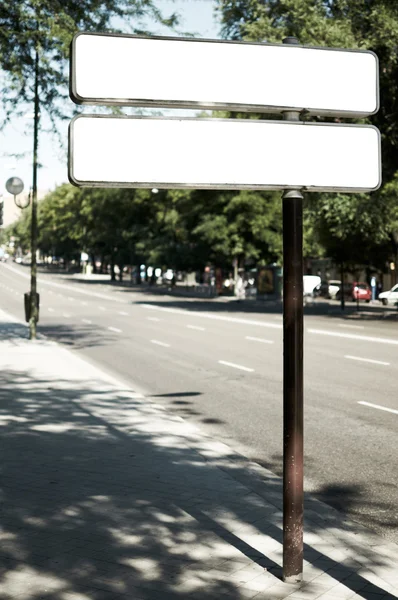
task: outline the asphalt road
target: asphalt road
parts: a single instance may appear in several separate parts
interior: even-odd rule
[[[282,316],[279,309],[252,303],[192,300],[148,293],[101,283],[77,282],[72,276],[40,275],[39,289],[41,296],[39,331],[64,344],[114,374],[184,418],[197,423],[214,438],[225,441],[241,453],[280,474],[282,467]],[[322,315],[315,309],[305,319],[305,489],[393,541],[398,542],[398,321],[376,318],[364,304],[359,315],[342,318],[337,307]],[[12,264],[0,264],[0,308],[23,320],[23,293],[29,289],[29,269]]]

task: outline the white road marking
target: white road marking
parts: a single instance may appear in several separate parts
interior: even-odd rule
[[[68,313],[63,313],[63,317],[68,318],[72,316]]]
[[[107,309],[101,306],[98,307],[98,308],[103,311],[104,311],[106,310]]]
[[[119,311],[118,315],[119,314],[124,316],[128,316],[129,313],[128,313],[124,311]]]
[[[344,355],[344,358],[360,361],[377,364],[389,366],[391,364],[388,362],[380,361],[372,359],[363,358],[350,355]]]
[[[67,299],[71,301],[75,301],[75,298],[68,296]]]
[[[84,319],[83,317],[82,322],[89,324],[92,324],[92,321],[87,319]]]
[[[159,318],[153,317],[147,317],[147,320],[152,321],[159,322],[160,320]]]
[[[192,325],[186,325],[188,326],[186,327],[194,330],[205,331],[205,328],[203,327]]]
[[[332,336],[335,337],[339,337],[348,339],[352,339],[364,341],[368,341],[378,343],[383,343],[387,344],[398,345],[398,340],[394,339],[385,338],[381,338],[370,336],[358,335],[334,332],[329,330],[313,329],[309,329],[305,330],[309,333]]]
[[[157,340],[151,340],[150,339],[151,343],[161,346],[166,347],[170,347],[170,344],[165,343]]]
[[[241,370],[249,372],[254,372],[254,369],[246,367],[233,363],[225,361],[219,360],[218,363],[223,365],[227,366]]]
[[[344,324],[338,324],[339,327],[342,327],[356,329],[363,329],[366,328],[362,325]]]
[[[389,408],[374,404],[363,401],[358,401],[358,405],[359,404],[373,408],[388,412],[395,414],[398,414],[398,410]]]
[[[256,337],[246,336],[245,340],[246,339],[251,341],[255,341],[267,344],[273,344],[274,342],[274,341]]]
[[[115,332],[120,333],[123,331],[119,329],[114,327],[108,327],[108,330]]]
[[[85,301],[81,301],[81,305],[87,306],[88,304],[89,303]]]
[[[261,321],[240,318],[230,317],[219,315],[215,315],[208,313],[203,312],[179,309],[155,306],[156,305],[142,304],[141,306],[147,309],[162,311],[185,315],[189,316],[193,316],[201,318],[224,321],[248,325],[254,325],[263,327],[267,327],[277,329],[282,329],[282,324],[279,324]]]
[[[54,312],[54,309],[52,308],[48,308],[49,313],[50,312]]]
[[[61,288],[64,290],[68,290],[81,294],[88,296],[100,298],[120,303],[126,303],[125,299],[119,299],[114,297],[114,295],[111,296],[86,290],[80,289],[76,286],[72,286],[65,284],[61,284],[50,281],[46,281],[45,277],[40,278],[40,285],[48,285],[54,287]],[[4,265],[4,269],[5,268],[9,270],[26,279],[30,279],[30,275],[20,271],[19,269],[12,267],[8,265]],[[64,294],[57,294],[61,296]]]

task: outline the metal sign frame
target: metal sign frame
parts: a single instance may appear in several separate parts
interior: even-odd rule
[[[112,181],[108,182],[94,181],[81,181],[74,176],[74,124],[80,119],[102,119],[125,120],[172,121],[211,122],[227,122],[234,126],[238,123],[244,123],[254,127],[260,123],[275,125],[280,124],[285,126],[293,124],[286,121],[263,121],[243,119],[211,119],[207,118],[155,117],[100,115],[78,115],[71,120],[69,128],[68,172],[69,182],[78,187],[119,188],[151,188],[155,187],[161,189],[244,189],[270,191],[275,190],[287,190],[298,189],[310,192],[332,192],[363,193],[374,191],[381,186],[381,140],[379,130],[372,125],[358,124],[360,125],[348,124],[320,123],[301,121],[294,122],[293,126],[310,127],[330,127],[335,129],[346,128],[361,128],[372,129],[377,133],[379,150],[379,162],[378,166],[379,178],[377,185],[373,188],[357,187],[319,186],[285,185],[229,184],[225,183],[211,184],[200,184],[192,182],[188,184],[169,182],[150,181],[146,182],[124,182]]]
[[[180,108],[214,110],[228,110],[233,111],[278,114],[291,110],[301,111],[311,115],[348,117],[353,118],[362,118],[377,113],[380,105],[379,90],[379,64],[377,55],[369,50],[334,48],[315,46],[276,44],[252,42],[197,38],[161,36],[149,36],[128,34],[80,32],[75,35],[71,43],[70,60],[70,97],[74,103],[81,105],[133,106],[151,108]],[[78,95],[76,81],[76,43],[79,36],[95,36],[139,39],[146,40],[162,40],[176,43],[187,42],[194,44],[210,43],[216,45],[255,46],[265,47],[282,48],[286,51],[298,48],[312,50],[321,50],[325,52],[341,52],[346,53],[369,54],[375,57],[376,77],[375,85],[376,99],[376,105],[374,111],[343,110],[312,107],[303,106],[248,104],[221,102],[212,102],[208,99],[203,101],[171,100],[144,98],[86,98]]]

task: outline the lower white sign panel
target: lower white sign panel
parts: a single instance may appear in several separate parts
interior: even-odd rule
[[[372,126],[340,125],[299,122],[222,119],[196,119],[92,116],[79,116],[71,121],[69,136],[69,179],[76,186],[109,187],[134,187],[253,189],[304,189],[310,191],[371,191],[377,189],[381,182],[380,132]]]

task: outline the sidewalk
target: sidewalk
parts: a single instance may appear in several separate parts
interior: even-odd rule
[[[180,418],[169,414],[152,399],[143,397],[69,351],[49,341],[28,342],[26,327],[11,321],[0,311],[0,388],[1,460],[0,599],[39,600],[219,600],[225,599],[290,600],[398,599],[398,546],[349,521],[332,508],[307,496],[306,503],[304,582],[291,586],[281,581],[282,547],[281,479],[233,452],[227,445],[214,441]]]

